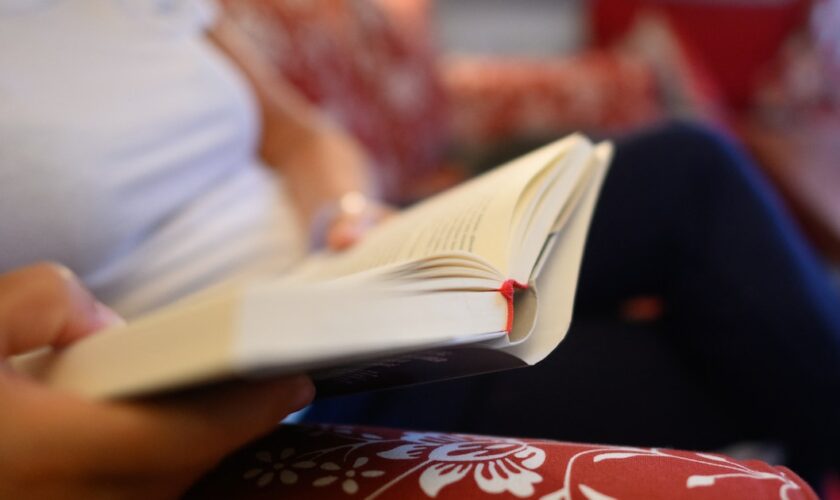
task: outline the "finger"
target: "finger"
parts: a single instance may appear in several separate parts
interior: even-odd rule
[[[327,234],[326,242],[328,247],[332,250],[339,251],[347,249],[356,243],[365,233],[371,224],[359,215],[345,215],[336,220],[330,228]]]
[[[0,276],[0,355],[5,356],[21,353],[44,346],[62,346],[97,330],[123,322],[118,315],[96,300],[67,268],[52,263],[44,263],[31,266]]]
[[[255,438],[271,430],[287,415],[304,407],[312,401],[315,391],[314,386],[307,376],[296,376],[273,381],[228,384],[223,387],[215,387],[189,394],[186,398],[180,395],[161,402],[153,413],[155,418],[149,421],[148,432],[165,438],[176,449],[187,449],[186,445],[191,443],[190,452],[214,461]],[[188,461],[194,457],[183,457]]]
[[[133,436],[125,443],[133,454],[132,461],[153,465],[159,462],[161,456],[166,456],[170,467],[209,467],[228,453],[270,430],[290,413],[303,407],[313,399],[314,389],[310,380],[304,376],[270,382],[250,383],[235,383],[171,397],[149,403],[145,402],[130,404],[127,413],[121,413],[125,420],[115,420],[112,430],[115,436]]]
[[[270,382],[252,383],[236,383],[154,401],[122,402],[105,402],[91,401],[48,389],[28,380],[0,379],[0,399],[16,402],[14,411],[0,411],[0,423],[6,428],[20,430],[3,441],[2,449],[16,450],[15,457],[31,471],[58,476],[84,473],[103,478],[129,479],[134,476],[182,475],[189,479],[211,467],[229,453],[253,439],[269,431],[290,413],[307,405],[314,395],[313,386],[307,377],[291,377]]]
[[[367,209],[363,212],[355,214],[344,214],[337,219],[331,226],[327,234],[327,244],[330,249],[339,251],[347,249],[355,244],[371,229],[394,214],[394,211],[384,205],[376,204],[369,204]]]

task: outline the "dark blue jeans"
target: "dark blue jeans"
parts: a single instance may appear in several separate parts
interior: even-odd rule
[[[651,131],[620,143],[593,219],[581,274],[573,324],[567,338],[549,358],[532,368],[318,402],[306,420],[392,426],[407,428],[524,436],[631,445],[710,449],[745,439],[771,440],[786,446],[793,466],[806,473],[837,465],[840,448],[840,301],[828,280],[827,273],[785,213],[771,188],[739,149],[722,138],[696,126],[678,124]],[[618,312],[624,300],[639,296],[660,296],[665,307],[660,318],[645,322],[626,322]]]

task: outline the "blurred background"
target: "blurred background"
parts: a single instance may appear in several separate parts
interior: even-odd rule
[[[664,120],[677,118],[707,123],[743,142],[779,190],[813,243],[835,266],[840,260],[840,82],[840,2],[832,0],[694,0],[366,0],[224,0],[229,13],[241,22],[304,95],[353,132],[372,154],[381,173],[386,194],[393,202],[410,202],[545,141],[578,129],[596,137],[619,137]]]
[[[452,58],[444,68],[458,102],[470,101],[469,93],[484,85],[486,95],[519,92],[519,97],[505,96],[520,105],[519,127],[505,132],[526,136],[555,126],[588,129],[590,133],[621,134],[663,119],[678,117],[706,122],[742,140],[781,191],[814,242],[836,264],[840,255],[840,127],[838,116],[840,36],[840,9],[835,1],[757,0],[752,1],[582,0],[528,0],[520,2],[466,0],[434,2],[433,26],[442,52]],[[566,85],[570,101],[581,95],[591,100],[586,110],[581,102],[545,111],[543,118],[522,116],[526,102],[541,85],[559,94]],[[461,132],[480,140],[481,133],[466,115],[455,114]],[[569,74],[553,76],[544,63],[540,69],[527,63],[535,60],[567,65]],[[503,58],[510,66],[522,65],[512,73],[504,71]],[[532,71],[531,82],[524,82],[527,71]]]

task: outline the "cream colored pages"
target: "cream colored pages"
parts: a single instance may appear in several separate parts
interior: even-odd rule
[[[591,177],[591,171],[597,166],[598,160],[593,147],[577,147],[564,156],[561,168],[550,169],[541,173],[521,196],[515,219],[514,230],[509,242],[509,261],[504,275],[523,283],[528,282],[535,264],[551,233],[563,225],[580,201],[581,193],[586,189]]]
[[[234,347],[234,356],[238,371],[244,374],[259,367],[280,367],[288,371],[290,367],[300,367],[307,370],[319,365],[338,365],[344,359],[403,349],[416,350],[425,346],[453,346],[462,343],[473,343],[505,336],[504,327],[507,316],[506,301],[500,294],[474,293],[467,291],[449,291],[445,293],[402,293],[388,286],[380,287],[376,284],[345,284],[316,284],[291,290],[281,284],[267,284],[251,288],[242,301],[236,330],[249,333],[239,336]]]
[[[613,150],[610,143],[601,143],[595,150],[595,163],[579,196],[579,201],[568,215],[560,220],[553,237],[554,241],[548,243],[554,248],[536,269],[532,280],[539,300],[535,323],[527,341],[504,348],[505,351],[516,356],[529,364],[535,364],[551,353],[565,336],[571,322],[574,299],[587,234],[601,186],[606,175]]]
[[[295,280],[329,279],[384,266],[426,258],[431,256],[465,252],[476,255],[504,274],[510,261],[509,247],[522,194],[545,170],[554,168],[572,152],[577,152],[575,158],[589,151],[591,147],[587,139],[579,135],[574,135],[553,143],[500,167],[496,170],[410,208],[370,233],[358,246],[340,254],[322,254],[309,259],[289,278]]]
[[[300,373],[327,366],[340,366],[359,360],[427,349],[488,342],[505,336],[503,329],[507,315],[505,300],[500,295],[454,291],[443,294],[417,294],[397,293],[387,288],[329,283],[290,289],[278,284],[255,285],[245,289],[242,296],[199,303],[183,310],[154,315],[129,325],[91,336],[58,353],[43,352],[14,362],[15,369],[35,377],[51,386],[97,398],[145,394],[238,376],[261,375],[268,373]]]

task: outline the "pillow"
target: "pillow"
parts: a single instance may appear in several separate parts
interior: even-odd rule
[[[492,498],[591,499],[628,498],[661,499],[817,499],[816,495],[805,482],[788,469],[754,461],[735,460],[722,455],[651,448],[579,444],[536,440],[340,426],[281,426],[272,434],[248,446],[229,458],[192,488],[186,498],[366,498],[389,499],[426,498],[449,499]]]

